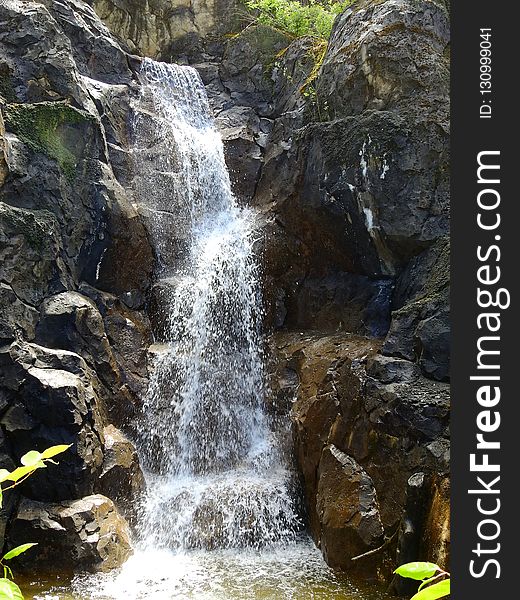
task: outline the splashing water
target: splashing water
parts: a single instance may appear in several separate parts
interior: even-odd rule
[[[160,344],[153,348],[153,371],[140,422],[139,448],[149,487],[142,505],[135,553],[120,570],[109,573],[75,577],[71,584],[36,582],[30,584],[34,600],[133,600],[149,598],[160,600],[382,600],[385,596],[376,591],[362,591],[330,570],[302,528],[294,473],[283,451],[291,434],[264,411],[265,377],[260,322],[262,314],[254,252],[255,212],[239,207],[232,193],[221,141],[210,114],[205,89],[195,69],[145,60],[141,71],[141,94],[134,107],[134,189],[136,201],[147,222],[158,257],[155,310]]]
[[[173,549],[259,547],[292,540],[301,528],[291,470],[284,463],[274,428],[264,409],[265,378],[259,321],[262,316],[257,267],[253,250],[255,215],[251,210],[239,207],[232,193],[221,140],[212,120],[203,84],[195,69],[146,60],[141,71],[142,93],[136,108],[135,131],[137,160],[146,185],[139,191],[151,210],[149,220],[160,263],[161,310],[165,313],[162,335],[164,344],[155,356],[154,368],[140,428],[144,435],[141,441],[144,463],[149,472],[149,490],[142,513],[143,544]],[[164,245],[164,237],[176,238],[173,261],[170,247]],[[166,180],[169,200],[162,197]],[[159,198],[153,195],[159,187]]]

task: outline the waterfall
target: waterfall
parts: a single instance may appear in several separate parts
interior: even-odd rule
[[[266,379],[261,331],[262,306],[260,297],[258,265],[254,254],[255,212],[238,204],[232,192],[224,157],[223,145],[211,115],[203,83],[195,69],[145,60],[141,70],[141,94],[135,105],[134,128],[135,196],[145,213],[158,258],[156,293],[156,310],[161,316],[150,384],[139,424],[141,452],[149,484],[141,515],[142,545],[177,550],[273,546],[293,541],[302,524],[297,511],[292,473],[279,443],[280,426],[265,410]]]

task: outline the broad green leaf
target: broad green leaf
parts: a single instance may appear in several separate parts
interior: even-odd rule
[[[16,547],[8,552],[3,556],[2,560],[9,560],[25,552],[32,547],[38,544],[36,543],[26,543],[24,544]]]
[[[416,580],[423,580],[432,577],[436,572],[440,570],[439,566],[433,563],[427,562],[412,562],[399,566],[394,572],[402,577],[409,578]]]
[[[24,600],[23,596],[19,587],[12,581],[8,579],[4,578],[0,578],[0,600]]]
[[[10,471],[6,469],[0,469],[0,483],[6,480],[10,474]]]
[[[41,458],[44,459],[48,459],[53,457],[68,450],[72,445],[72,444],[68,445],[57,445],[49,448],[42,453],[41,454]]]
[[[445,597],[450,594],[450,579],[446,579],[425,588],[424,588],[416,594],[415,594],[411,600],[437,600]]]
[[[32,450],[27,453],[21,458],[21,464],[25,466],[35,466],[42,460],[42,456],[39,451]]]
[[[21,466],[16,469],[11,473],[7,479],[16,483],[18,481],[22,478],[36,470],[37,466]]]

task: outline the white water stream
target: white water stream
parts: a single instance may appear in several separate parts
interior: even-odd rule
[[[156,304],[162,326],[153,356],[153,372],[139,427],[139,448],[149,490],[142,502],[135,553],[119,572],[76,578],[68,595],[42,595],[33,598],[165,599],[230,600],[252,599],[287,600],[345,600],[380,597],[359,592],[352,584],[334,575],[304,532],[295,475],[287,458],[291,442],[289,424],[278,422],[265,411],[266,380],[260,323],[262,314],[257,261],[254,254],[255,212],[239,206],[231,191],[222,142],[213,122],[202,82],[194,69],[144,60],[141,73],[142,92],[135,104],[134,133],[135,195],[146,215],[159,261]]]

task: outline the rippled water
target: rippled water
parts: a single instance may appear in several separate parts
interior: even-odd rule
[[[71,585],[53,586],[40,582],[26,584],[24,588],[28,599],[41,600],[142,600],[146,599],[167,600],[390,600],[388,596],[379,587],[358,586],[349,581],[347,577],[336,574],[325,565],[320,553],[309,539],[302,539],[297,543],[263,552],[248,550],[230,550],[198,551],[177,554],[166,550],[138,552],[129,560],[119,572],[94,576],[77,577]]]

